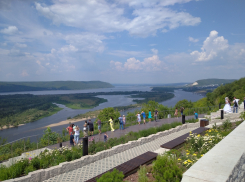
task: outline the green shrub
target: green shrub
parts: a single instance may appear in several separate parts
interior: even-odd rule
[[[122,182],[124,177],[123,173],[118,171],[118,170],[114,168],[112,172],[108,172],[104,174],[98,179],[95,180],[98,182]]]
[[[36,169],[40,169],[40,159],[37,158],[39,157],[36,157],[31,160],[31,165]]]
[[[224,130],[231,129],[232,125],[233,124],[229,121],[231,120],[226,120],[226,121],[222,123],[222,127]]]
[[[36,170],[33,166],[34,165],[30,165],[26,167],[25,170],[25,175],[28,175],[28,173]]]
[[[138,172],[138,182],[148,182],[149,181],[147,175],[146,176],[147,172],[146,166],[140,166],[140,168]]]
[[[245,112],[242,112],[240,116],[241,119],[244,120],[245,120]]]
[[[170,155],[164,155],[162,156],[158,156],[156,161],[153,162],[153,175],[156,180],[156,182],[164,182],[162,181],[170,182],[177,181],[175,182],[181,181],[182,177],[182,173],[183,173],[182,169],[178,166],[178,163],[176,159]]]

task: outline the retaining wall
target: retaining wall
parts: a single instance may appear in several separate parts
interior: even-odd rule
[[[227,136],[208,152],[200,159],[189,169],[183,174],[182,182],[238,182],[245,181],[245,121],[236,128]]]
[[[118,145],[113,147],[110,149],[99,152],[93,155],[84,156],[79,159],[69,162],[64,162],[56,166],[46,169],[42,169],[32,172],[31,172],[26,176],[9,180],[6,180],[6,182],[40,182],[61,174],[77,169],[101,159],[108,157],[121,152],[132,148],[152,141],[158,138],[180,131],[184,129],[189,128],[199,127],[199,123],[187,123],[189,124],[184,124],[163,132],[159,132],[156,134],[151,135],[147,137],[143,137],[135,141],[131,141],[125,144]]]

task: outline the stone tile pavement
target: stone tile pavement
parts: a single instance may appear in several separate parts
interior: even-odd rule
[[[148,151],[152,151],[153,152],[160,148],[160,145],[176,138],[191,131],[197,128],[189,128],[176,132],[166,136],[164,136],[153,141],[147,143],[116,154],[112,156],[109,156],[103,159],[102,159],[90,164],[67,173],[62,174],[46,180],[46,182],[58,182],[62,181],[66,182],[82,182],[92,178],[123,163]]]

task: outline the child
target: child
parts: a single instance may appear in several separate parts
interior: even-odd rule
[[[75,132],[73,132],[75,131],[71,132],[70,137],[70,145],[73,146],[74,146],[75,141],[74,140],[74,136]]]
[[[105,131],[104,138],[104,142],[108,142],[107,141],[108,136],[106,132]]]

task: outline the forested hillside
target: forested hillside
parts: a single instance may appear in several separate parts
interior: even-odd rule
[[[202,86],[214,84],[218,84],[218,85],[230,83],[236,80],[234,79],[201,79],[203,80],[199,80],[195,81],[199,84],[196,86]]]
[[[33,91],[52,90],[78,90],[87,89],[106,88],[110,88],[115,87],[109,83],[105,82],[97,81],[51,81],[49,82],[0,82],[0,92],[10,92],[29,91]]]

